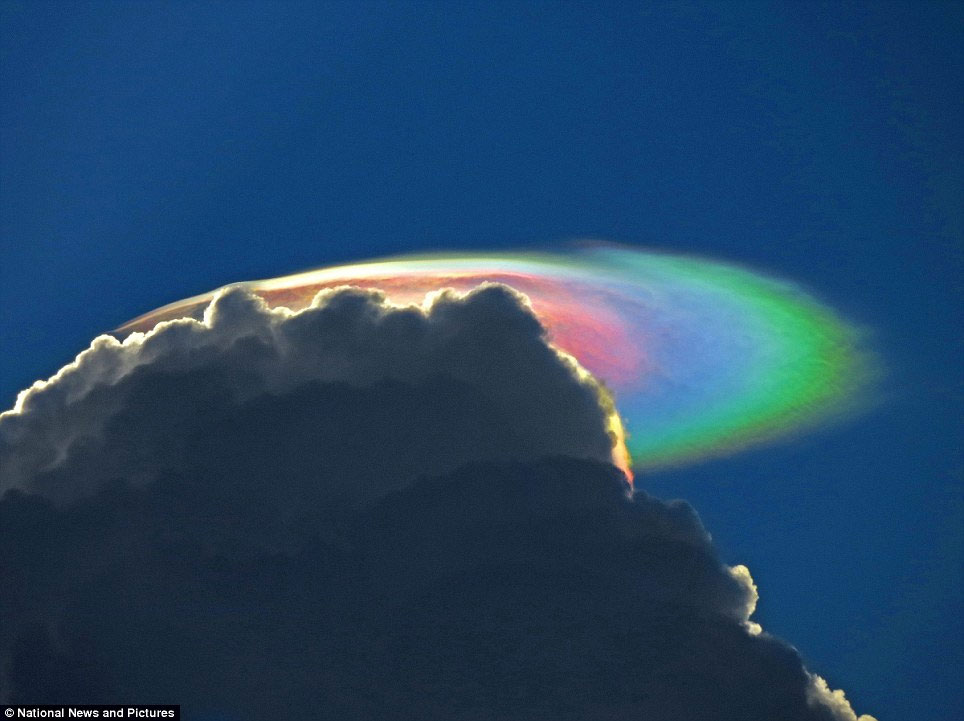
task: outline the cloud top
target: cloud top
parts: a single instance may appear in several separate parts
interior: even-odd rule
[[[201,320],[185,319],[162,323],[145,334],[133,334],[123,342],[103,335],[54,377],[21,393],[14,410],[0,416],[0,489],[19,488],[65,501],[92,492],[117,477],[144,484],[191,461],[188,447],[240,409],[254,407],[262,397],[292,398],[321,384],[341,384],[356,393],[380,384],[404,385],[412,396],[407,404],[399,399],[395,418],[371,419],[371,428],[356,429],[367,442],[354,450],[362,466],[366,455],[384,455],[370,445],[419,434],[420,416],[449,412],[450,418],[432,418],[438,436],[412,466],[412,473],[438,473],[480,459],[527,460],[561,454],[606,461],[620,458],[621,441],[610,432],[612,407],[603,388],[573,360],[547,345],[543,329],[520,296],[505,286],[485,285],[463,295],[452,292],[434,293],[422,307],[393,305],[378,291],[344,288],[321,291],[304,310],[269,309],[262,299],[241,287],[225,289],[213,298]],[[288,436],[287,447],[299,439],[311,444],[312,429],[274,418],[267,433]]]

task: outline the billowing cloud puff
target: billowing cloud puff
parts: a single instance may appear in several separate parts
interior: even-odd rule
[[[135,334],[123,342],[104,335],[50,381],[38,383],[19,397],[16,410],[0,416],[0,490],[17,486],[61,501],[89,493],[118,477],[139,484],[151,482],[163,471],[182,471],[199,459],[238,465],[236,450],[218,446],[225,434],[248,434],[242,462],[281,470],[289,463],[331,465],[333,444],[348,476],[325,477],[331,488],[315,490],[354,499],[376,496],[419,475],[445,472],[474,459],[524,460],[559,454],[602,460],[612,460],[615,440],[608,430],[603,389],[571,359],[546,345],[542,327],[516,294],[505,286],[487,285],[464,296],[444,292],[431,298],[426,308],[391,306],[379,292],[353,289],[323,291],[305,311],[269,310],[260,298],[238,287],[221,293],[211,303],[201,322],[188,319],[163,323],[147,335]],[[386,398],[382,405],[367,402],[371,393]],[[369,415],[350,412],[352,403]]]
[[[572,361],[554,352],[519,297],[502,287],[487,287],[463,297],[443,293],[422,310],[393,308],[376,294],[354,290],[328,291],[304,312],[270,311],[244,291],[231,291],[215,299],[202,321],[177,321],[123,343],[104,338],[50,381],[27,392],[0,422],[5,495],[0,503],[0,652],[5,702],[180,702],[187,719],[652,719],[656,721],[855,721],[847,700],[805,669],[796,651],[751,623],[758,593],[746,568],[723,565],[691,506],[634,492],[611,462],[613,442],[606,395]]]

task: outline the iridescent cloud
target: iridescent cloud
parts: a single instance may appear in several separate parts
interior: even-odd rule
[[[466,291],[485,281],[505,283],[526,294],[554,344],[575,357],[611,389],[628,434],[628,444],[636,469],[691,462],[792,434],[842,416],[860,404],[874,365],[859,347],[857,332],[835,313],[793,284],[728,264],[695,257],[678,256],[600,244],[560,253],[512,253],[411,256],[321,269],[273,279],[243,283],[275,307],[303,308],[319,290],[344,285],[379,288],[395,303],[421,303],[427,293],[446,287]],[[211,297],[210,293],[166,306],[129,322],[119,332],[148,329],[160,321],[183,316],[200,316]]]

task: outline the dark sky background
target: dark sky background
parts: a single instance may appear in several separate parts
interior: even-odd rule
[[[726,562],[748,564],[762,593],[756,620],[797,647],[810,667],[847,692],[856,709],[887,719],[952,718],[963,713],[961,623],[964,504],[962,497],[961,287],[964,276],[964,6],[960,3],[551,3],[1,3],[0,76],[0,400],[10,408],[18,390],[54,372],[98,334],[159,305],[239,280],[268,277],[329,263],[414,250],[516,248],[591,237],[742,262],[798,281],[862,327],[886,369],[871,410],[856,420],[800,440],[638,479],[655,496],[687,498],[698,510]]]

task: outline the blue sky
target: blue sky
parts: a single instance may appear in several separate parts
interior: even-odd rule
[[[734,260],[798,281],[862,327],[886,367],[876,407],[855,421],[782,445],[639,479],[655,495],[685,497],[697,508],[728,562],[748,564],[761,589],[760,622],[798,647],[812,668],[846,691],[860,712],[909,721],[963,713],[961,615],[963,548],[961,350],[964,219],[964,5],[957,3],[215,3],[3,3],[0,17],[0,398],[8,408],[19,389],[57,370],[96,335],[156,306],[236,280],[267,277],[339,261],[414,250],[517,248],[591,237]]]

